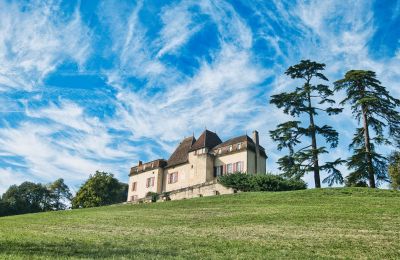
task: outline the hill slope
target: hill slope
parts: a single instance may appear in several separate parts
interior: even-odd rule
[[[81,210],[32,214],[0,218],[0,258],[30,259],[35,258],[153,258],[165,259],[170,258],[283,258],[330,258],[334,257],[379,259],[386,258],[400,258],[400,192],[363,189],[330,189],[272,193],[248,193],[151,204],[131,205],[119,205]]]

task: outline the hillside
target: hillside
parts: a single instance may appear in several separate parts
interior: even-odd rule
[[[331,258],[400,258],[400,192],[354,188],[350,189],[330,189],[272,193],[243,193],[239,194],[160,203],[135,205],[119,205],[89,209],[32,214],[0,218],[0,258],[22,259],[61,258],[156,258],[160,259],[177,258],[240,258],[244,259],[261,258]]]

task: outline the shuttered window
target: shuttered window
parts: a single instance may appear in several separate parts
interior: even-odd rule
[[[178,180],[178,172],[173,172],[174,173],[170,173],[168,176],[168,182],[169,184],[174,183],[176,183]]]
[[[155,177],[149,177],[151,178],[147,178],[146,182],[146,186],[147,188],[155,186],[154,185]]]

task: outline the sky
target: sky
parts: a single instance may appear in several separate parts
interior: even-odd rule
[[[130,168],[140,160],[147,161],[159,158],[167,158],[182,138],[193,135],[199,136],[205,128],[216,132],[224,140],[258,130],[261,143],[268,153],[267,170],[278,173],[276,161],[282,155],[269,137],[269,131],[290,118],[269,103],[270,95],[293,89],[299,84],[284,75],[285,69],[305,58],[326,64],[325,74],[329,79],[330,86],[350,69],[372,69],[394,97],[400,98],[400,0],[369,0],[277,1],[218,0],[174,1],[153,0],[141,1],[14,1],[0,0],[0,195],[11,185],[27,181],[47,183],[63,177],[73,192],[77,190],[88,176],[98,170],[110,172],[122,181],[127,182]],[[317,117],[318,122],[327,123],[336,128],[340,135],[339,146],[321,159],[346,158],[352,153],[347,148],[357,123],[347,108],[342,114],[329,118],[323,116]],[[313,187],[312,175],[303,178]],[[390,152],[391,147],[383,147],[381,151]],[[342,174],[347,175],[347,169],[342,167]],[[339,93],[337,101],[344,95]]]

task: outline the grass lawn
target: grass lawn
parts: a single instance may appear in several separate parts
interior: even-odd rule
[[[133,205],[118,205],[89,209],[31,214],[0,218],[0,259],[108,258],[121,259],[135,258],[139,259],[200,258],[205,259],[226,258],[255,259],[288,258],[292,259],[319,258],[400,259],[400,192],[362,188],[342,188],[270,193],[245,193],[160,203]]]

